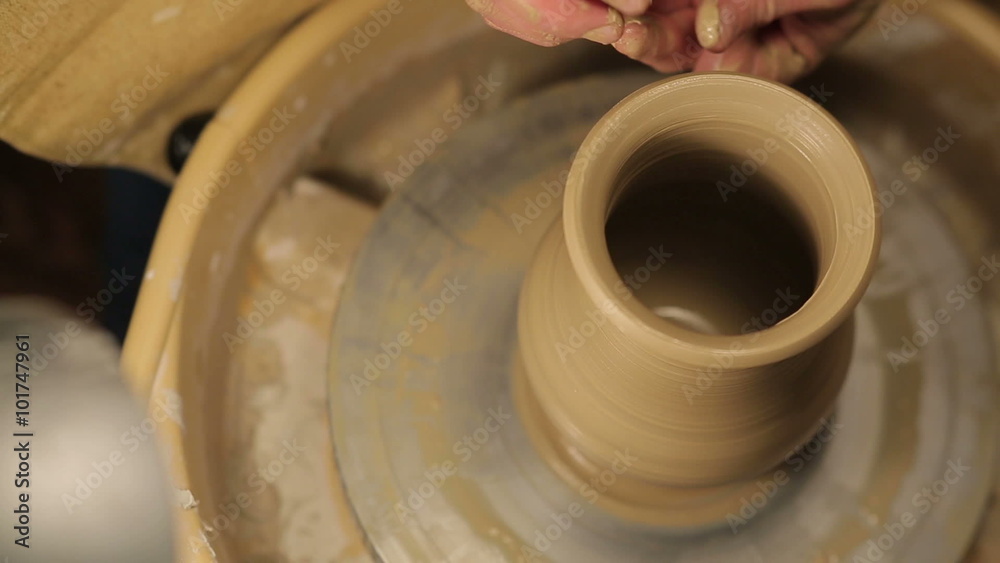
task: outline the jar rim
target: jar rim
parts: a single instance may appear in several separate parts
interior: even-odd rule
[[[724,353],[734,369],[757,367],[799,354],[826,338],[851,315],[872,276],[880,242],[880,224],[875,214],[875,184],[859,149],[841,124],[814,101],[786,86],[754,77],[724,71],[677,76],[646,86],[621,101],[601,119],[589,133],[572,164],[565,191],[563,228],[570,259],[588,296],[596,303],[609,304],[608,320],[651,350],[659,350],[669,361],[702,366]],[[787,111],[804,110],[808,120],[823,133],[819,137],[800,130],[813,162],[835,164],[837,176],[821,178],[833,212],[833,228],[820,235],[832,241],[831,261],[818,278],[814,293],[791,315],[765,330],[739,335],[714,335],[697,332],[661,318],[636,299],[623,299],[613,288],[621,281],[612,261],[603,228],[614,196],[614,179],[625,162],[622,155],[650,140],[649,130],[677,122],[679,113],[706,112],[737,103],[769,104]],[[872,225],[849,237],[843,226],[859,213],[868,213]]]

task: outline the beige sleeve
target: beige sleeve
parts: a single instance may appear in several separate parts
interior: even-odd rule
[[[50,160],[76,165],[116,164],[138,168],[166,180],[173,176],[165,157],[168,135],[183,118],[216,108],[256,61],[296,19],[322,0],[7,0],[0,9],[0,138],[25,152]]]

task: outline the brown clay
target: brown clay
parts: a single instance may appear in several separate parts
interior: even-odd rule
[[[567,184],[563,216],[546,235],[527,274],[520,299],[518,328],[524,380],[517,382],[517,402],[535,443],[564,479],[584,481],[604,469],[619,471],[622,452],[635,459],[619,484],[602,497],[605,505],[623,516],[651,523],[702,524],[723,518],[751,479],[778,465],[787,453],[810,437],[832,410],[849,362],[853,328],[852,313],[870,279],[879,244],[879,226],[851,229],[844,219],[874,209],[873,182],[854,144],[832,117],[808,99],[783,86],[743,76],[718,73],[668,79],[638,91],[610,111],[589,134],[573,164]]]

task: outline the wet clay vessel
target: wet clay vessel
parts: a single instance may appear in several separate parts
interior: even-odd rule
[[[542,240],[524,281],[518,308],[519,364],[515,364],[515,400],[535,446],[563,478],[577,487],[604,473],[616,476],[600,502],[618,515],[648,523],[687,526],[724,520],[754,488],[754,479],[773,469],[821,428],[833,411],[852,354],[853,313],[872,276],[880,242],[878,219],[855,224],[855,217],[876,217],[873,181],[854,142],[827,112],[804,96],[784,86],[741,75],[717,73],[684,76],[655,83],[629,96],[602,118],[586,138],[570,169],[562,214]]]

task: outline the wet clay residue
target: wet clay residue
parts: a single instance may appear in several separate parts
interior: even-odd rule
[[[300,177],[288,192],[280,192],[265,216],[253,243],[258,266],[252,273],[254,291],[243,314],[250,315],[256,304],[281,296],[271,315],[242,342],[230,340],[233,354],[227,433],[228,444],[234,453],[224,460],[230,479],[226,498],[246,498],[245,517],[237,518],[225,532],[240,560],[347,561],[370,561],[339,481],[339,472],[329,439],[326,383],[324,379],[326,343],[343,284],[355,252],[375,216],[375,209],[323,183]]]

